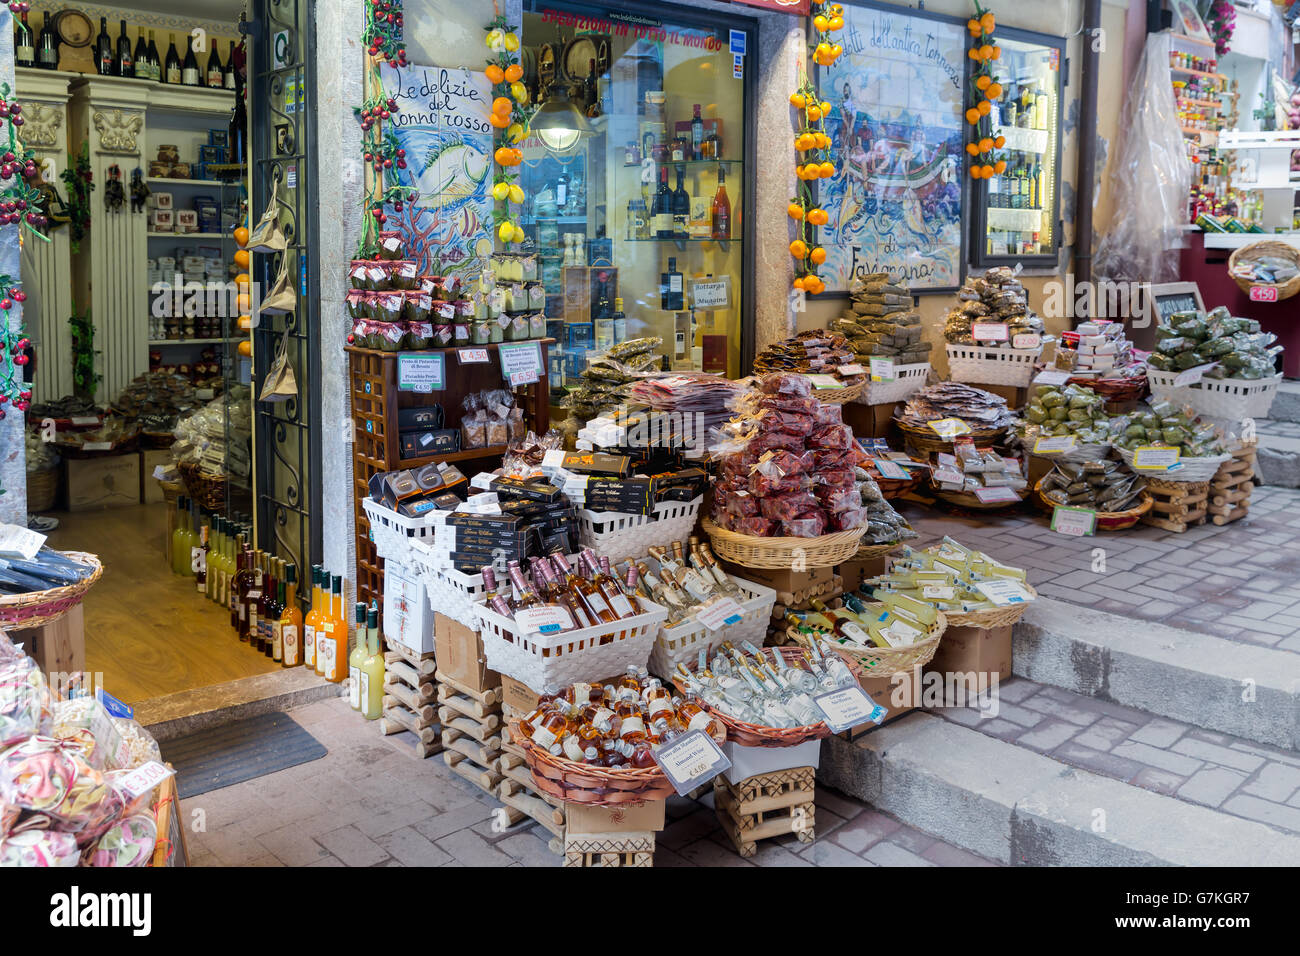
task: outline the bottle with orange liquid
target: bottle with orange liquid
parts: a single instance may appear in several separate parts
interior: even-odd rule
[[[334,575],[332,581],[329,616],[324,625],[325,645],[322,649],[319,633],[317,639],[317,653],[318,665],[322,665],[324,669],[323,675],[328,682],[341,683],[347,673],[348,641],[348,625],[343,616],[342,575]]]
[[[322,610],[323,602],[321,584],[323,572],[320,566],[312,566],[311,572],[312,580],[312,596],[309,610],[304,619],[303,643],[304,665],[318,674],[323,672],[317,668],[316,645],[316,635],[322,624]]]

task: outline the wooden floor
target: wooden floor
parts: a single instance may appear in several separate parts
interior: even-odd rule
[[[50,536],[51,547],[97,553],[105,567],[104,574],[84,599],[87,672],[102,672],[104,689],[128,703],[280,669],[278,665],[238,641],[229,625],[228,613],[198,595],[193,578],[172,575],[164,557],[165,505],[150,504],[72,514],[56,512],[61,524]]]

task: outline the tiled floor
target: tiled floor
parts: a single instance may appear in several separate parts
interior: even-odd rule
[[[950,720],[986,734],[1046,754],[1062,763],[1269,825],[1288,833],[1300,833],[1300,753],[1282,750],[1223,734],[1216,733],[1016,677],[998,687],[997,710],[984,717],[974,708],[944,708],[934,711]]]
[[[902,502],[898,508],[922,537],[910,545],[925,546],[946,534],[1005,563],[1027,568],[1030,582],[1045,596],[1226,638],[1300,653],[1300,490],[1256,486],[1247,517],[1222,527],[1208,523],[1179,534],[1148,526],[1082,538],[1054,533],[1042,515],[1025,510],[999,515],[964,515]]]
[[[187,835],[192,865],[324,866],[558,866],[561,858],[548,849],[550,834],[534,823],[498,833],[493,827],[492,810],[500,804],[450,771],[439,756],[418,761],[398,739],[380,736],[377,727],[350,711],[345,699],[336,698],[293,709],[290,714],[330,749],[322,759],[181,801],[183,814],[190,825]],[[961,866],[994,864],[903,824],[856,801],[820,787],[816,795],[816,842],[804,845],[791,836],[760,842],[756,857],[742,860],[719,830],[709,798],[700,802],[674,797],[668,803],[669,824],[658,837],[656,866]]]

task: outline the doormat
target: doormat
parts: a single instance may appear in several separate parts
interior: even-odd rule
[[[164,760],[172,764],[176,772],[178,796],[185,799],[321,758],[328,750],[308,732],[284,712],[273,712],[166,741],[160,745]]]

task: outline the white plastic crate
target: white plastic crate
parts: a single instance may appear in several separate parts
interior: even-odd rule
[[[650,546],[668,546],[674,541],[685,541],[695,526],[703,499],[701,495],[690,502],[666,502],[655,505],[650,515],[636,515],[617,512],[596,512],[585,509],[578,509],[578,519],[580,538],[583,547],[592,549],[598,556],[607,557],[614,565],[628,558],[638,559],[646,555]]]
[[[775,590],[733,577],[746,597],[739,601],[743,614],[742,621],[710,632],[704,625],[693,619],[671,626],[664,626],[655,641],[649,657],[649,671],[667,680],[679,662],[688,665],[697,660],[699,650],[704,649],[710,653],[725,639],[736,645],[745,640],[762,647],[770,621],[776,595]]]
[[[890,382],[867,382],[862,393],[855,401],[859,404],[870,405],[891,404],[903,401],[922,389],[926,384],[931,367],[929,362],[894,366],[895,379]]]
[[[363,499],[362,505],[370,525],[371,538],[375,544],[377,555],[387,561],[393,561],[410,564],[410,541],[421,541],[427,544],[432,542],[438,528],[445,520],[445,512],[435,511],[419,518],[406,517],[368,497]]]
[[[630,665],[645,666],[668,610],[641,598],[645,612],[613,623],[550,634],[521,634],[515,621],[500,615],[485,605],[475,605],[488,668],[541,690],[551,686],[565,686],[578,681],[602,680],[622,672]]]
[[[1247,418],[1266,418],[1279,388],[1282,375],[1255,380],[1202,378],[1197,384],[1176,387],[1173,383],[1180,373],[1148,368],[1147,375],[1152,394],[1155,398],[1191,406],[1198,414],[1240,422]]]
[[[1031,349],[1018,349],[955,344],[947,344],[946,349],[951,381],[976,385],[985,384],[1019,387],[1027,386],[1033,378],[1035,365],[1042,353],[1042,347]]]

